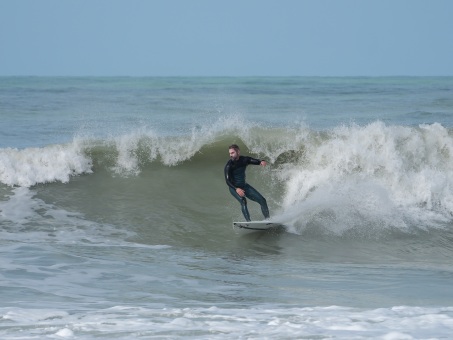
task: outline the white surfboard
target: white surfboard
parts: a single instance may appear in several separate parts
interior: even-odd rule
[[[274,228],[285,227],[282,223],[266,221],[252,221],[250,222],[233,222],[233,227],[241,229],[250,230],[263,231],[268,230]]]

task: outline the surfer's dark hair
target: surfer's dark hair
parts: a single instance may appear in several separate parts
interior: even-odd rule
[[[240,150],[239,146],[235,144],[233,144],[229,146],[229,149],[233,149],[237,151]]]

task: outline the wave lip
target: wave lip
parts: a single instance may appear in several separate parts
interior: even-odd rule
[[[92,160],[84,154],[82,146],[76,141],[71,143],[64,145],[52,145],[41,148],[30,148],[22,149],[10,148],[0,149],[0,181],[5,184],[11,186],[18,186],[29,187],[41,183],[48,183],[58,181],[65,183],[68,182],[71,176],[92,172]]]

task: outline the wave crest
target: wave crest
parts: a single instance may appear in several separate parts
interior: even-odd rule
[[[60,181],[64,183],[68,182],[71,176],[86,173],[91,173],[92,162],[90,158],[85,155],[82,145],[76,141],[70,144],[64,145],[53,145],[40,148],[27,148],[22,150],[10,148],[0,149],[0,181],[7,185],[28,187],[40,183],[46,183]]]

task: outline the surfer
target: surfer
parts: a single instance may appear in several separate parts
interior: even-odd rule
[[[242,212],[246,220],[247,221],[251,221],[247,206],[247,202],[246,197],[260,204],[263,215],[267,220],[269,217],[269,212],[266,200],[259,192],[246,182],[246,173],[245,175],[246,168],[249,164],[256,165],[266,166],[267,162],[264,160],[260,160],[247,156],[241,156],[239,146],[235,144],[229,146],[229,154],[230,158],[225,167],[224,172],[226,182],[232,195],[238,200],[241,205]]]

